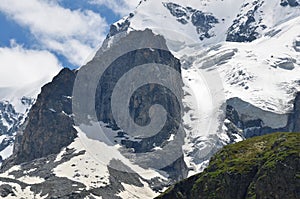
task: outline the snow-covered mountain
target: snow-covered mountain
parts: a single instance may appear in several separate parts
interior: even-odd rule
[[[248,110],[241,110],[239,115],[246,115],[244,120],[262,120],[262,126],[277,129],[286,127],[288,118],[287,113],[292,111],[294,98],[300,87],[299,82],[299,48],[300,12],[298,3],[291,1],[249,1],[245,0],[235,1],[226,0],[192,1],[175,0],[171,1],[142,1],[135,12],[114,24],[110,36],[122,31],[143,30],[150,27],[156,34],[161,34],[166,38],[168,47],[175,56],[181,60],[183,80],[185,84],[184,90],[193,95],[186,95],[183,101],[188,107],[193,107],[183,118],[186,125],[187,138],[185,148],[186,159],[191,167],[190,174],[201,171],[203,167],[197,163],[205,154],[196,150],[206,145],[211,151],[211,145],[215,145],[215,140],[211,143],[208,134],[220,136],[222,143],[241,140],[253,133],[246,130],[248,135],[236,134],[233,140],[226,134],[230,121],[226,120],[222,127],[218,126],[225,116],[223,112],[218,112],[221,106],[229,99],[236,97],[247,103],[234,103],[237,109],[242,109],[248,103],[263,111],[253,114]],[[256,129],[255,125],[246,129]]]
[[[81,67],[78,71],[62,70],[51,83],[44,86],[34,106],[30,111],[23,129],[23,135],[18,136],[14,153],[4,164],[0,178],[5,184],[0,189],[1,196],[13,197],[17,198],[21,196],[47,198],[55,197],[68,198],[153,198],[171,184],[178,180],[202,171],[206,166],[211,156],[224,145],[240,141],[246,138],[278,131],[299,131],[300,100],[298,92],[300,88],[300,3],[296,0],[257,1],[243,0],[173,0],[169,1],[145,0],[140,2],[135,11],[111,26],[111,31],[92,61]],[[156,135],[146,136],[136,135],[118,124],[118,116],[123,117],[123,108],[130,108],[129,113],[136,123],[146,126],[153,119],[159,123],[163,113],[151,119],[152,102],[164,106],[168,113],[165,128]],[[135,69],[142,65],[152,66],[153,62],[157,65],[168,65],[172,70],[159,69],[152,67]],[[132,94],[128,100],[129,104],[122,104],[125,100],[114,100],[114,96]],[[114,110],[109,106],[115,102],[123,105]],[[159,87],[155,81],[168,85],[167,89]],[[139,85],[136,90],[131,91],[135,83]],[[144,86],[142,80],[152,84]],[[177,105],[182,103],[183,109],[178,109]],[[107,66],[107,70],[102,71],[101,66]],[[12,117],[19,117],[10,110]],[[169,91],[178,92],[175,97]],[[161,76],[168,73],[166,79]],[[87,101],[96,98],[95,102]]]
[[[13,152],[13,148],[14,138],[19,128],[24,121],[27,113],[30,107],[33,103],[33,100],[25,97],[23,97],[19,100],[23,103],[24,107],[26,107],[24,112],[16,112],[14,106],[7,101],[0,102],[0,116],[1,120],[0,127],[0,135],[1,133],[0,140],[0,158],[1,162],[9,157]]]

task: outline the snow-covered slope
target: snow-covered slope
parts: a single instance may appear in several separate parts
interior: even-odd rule
[[[176,43],[181,42],[193,42],[202,40],[202,45],[205,45],[221,41],[225,39],[226,27],[230,26],[234,17],[239,11],[242,0],[234,1],[229,0],[225,1],[187,1],[183,0],[165,1],[143,1],[134,14],[135,15],[130,21],[130,28],[139,30],[147,27],[154,30],[154,32],[164,35],[167,39]]]
[[[164,35],[170,43],[169,48],[175,51],[183,44],[179,42],[186,42],[186,44],[201,42],[202,47],[215,44],[226,40],[233,41],[237,41],[242,37],[250,37],[249,33],[256,36],[253,40],[268,32],[280,24],[299,16],[300,12],[299,7],[282,6],[279,1],[264,1],[260,0],[256,1],[244,0],[205,0],[201,1],[193,0],[162,0],[156,1],[146,0],[141,2],[135,11],[130,15],[115,23],[114,31],[127,29],[129,30],[142,30],[146,28],[150,28],[156,33]],[[237,33],[236,37],[233,36]]]
[[[279,114],[286,114],[292,111],[295,94],[300,90],[299,77],[300,71],[299,52],[295,51],[295,42],[300,30],[300,17],[298,17],[273,28],[280,32],[273,36],[264,36],[250,43],[241,43],[223,42],[209,48],[201,49],[201,45],[193,47],[193,50],[187,48],[185,53],[183,49],[181,60],[186,60],[190,64],[189,68],[183,70],[184,78],[187,78],[192,86],[190,87],[195,91],[195,83],[197,86],[197,81],[204,76],[213,77],[217,72],[222,83],[208,80],[208,84],[205,86],[209,90],[217,88],[217,92],[225,94],[223,100],[235,97],[239,98],[263,110]],[[266,114],[256,115],[251,119],[261,119],[265,126],[273,128],[284,128],[287,124],[287,119],[270,117]],[[213,118],[218,119],[211,114],[209,118],[202,115],[202,119],[193,123],[204,124],[193,129],[191,133],[197,129],[200,133],[195,136],[204,136],[203,132]],[[215,131],[210,128],[212,134],[216,133],[225,142],[230,140],[226,133],[227,128]],[[196,104],[202,104],[203,107],[209,107],[210,103],[202,97]],[[211,102],[221,99],[214,94],[205,96],[212,97]],[[251,115],[249,109],[244,115]],[[192,127],[190,120],[184,120]],[[192,138],[192,147],[195,141]],[[202,85],[198,85],[199,91]],[[221,119],[215,123],[221,123]],[[240,137],[237,141],[242,139]]]

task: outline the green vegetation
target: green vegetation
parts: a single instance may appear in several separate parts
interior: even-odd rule
[[[276,133],[253,138],[234,144],[226,146],[211,158],[210,164],[204,172],[178,183],[158,198],[161,198],[216,198],[224,199],[231,198],[298,198],[300,187],[300,133]]]
[[[278,161],[283,161],[287,156],[294,155],[299,155],[300,151],[300,143],[299,138],[300,138],[298,133],[275,133],[270,135],[252,138],[238,143],[226,146],[218,153],[211,159],[210,165],[207,170],[210,171],[209,174],[212,177],[216,177],[220,174],[227,172],[232,172],[243,173],[252,170],[254,166],[264,165],[266,167],[274,167]]]

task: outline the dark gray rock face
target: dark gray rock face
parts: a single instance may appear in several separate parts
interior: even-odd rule
[[[17,139],[21,142],[17,143],[15,148],[13,162],[18,163],[25,162],[46,156],[55,153],[59,153],[62,147],[69,145],[73,141],[76,136],[76,131],[73,127],[73,121],[71,117],[72,111],[71,97],[73,88],[73,83],[75,79],[75,73],[68,69],[63,69],[52,81],[43,87],[41,93],[29,113],[25,125],[22,137]]]
[[[181,121],[181,116],[180,107],[176,97],[166,88],[157,84],[148,84],[137,89],[131,98],[129,105],[130,114],[136,123],[141,126],[149,124],[150,120],[149,115],[149,110],[152,105],[159,104],[163,106],[168,113],[168,119],[163,129],[156,135],[136,141],[126,139],[126,133],[120,136],[122,138],[121,143],[129,148],[134,148],[135,152],[139,153],[151,151],[155,146],[160,146],[169,138],[172,133],[178,129],[178,125]],[[109,124],[113,130],[119,128],[114,120],[111,108],[111,99],[112,93],[117,82],[124,74],[135,67],[143,64],[152,63],[167,65],[175,69],[180,73],[180,62],[169,52],[157,49],[156,50],[146,49],[141,49],[126,54],[120,57],[114,62],[109,67],[100,79],[98,88],[96,94],[96,109],[98,120]],[[143,76],[148,74],[136,74],[136,78],[143,78]],[[177,82],[174,82],[173,85],[183,85]]]
[[[170,12],[173,16],[177,18],[177,21],[185,25],[189,23],[190,21],[196,28],[196,30],[199,35],[199,39],[202,40],[206,38],[214,37],[214,33],[211,32],[212,27],[213,28],[215,24],[219,23],[218,19],[211,13],[206,13],[199,10],[194,9],[190,7],[185,7],[178,5],[179,4],[168,2],[170,3],[163,3],[163,4]]]
[[[289,120],[287,128],[288,128],[289,132],[300,132],[300,94],[299,92],[296,96],[296,97],[294,101],[294,107],[293,111],[289,116]]]
[[[4,198],[10,195],[11,196],[15,196],[14,191],[13,193],[13,189],[10,185],[6,184],[2,184],[1,186],[0,184],[0,196]]]
[[[284,131],[288,120],[288,115],[282,115],[267,111],[262,110],[238,98],[232,98],[227,100],[226,117],[232,123],[225,123],[226,127],[229,128],[232,133],[237,134],[241,134],[243,137],[248,138],[252,137],[280,131]]]
[[[107,38],[111,37],[117,34],[122,32],[127,31],[130,25],[130,19],[135,15],[132,13],[130,13],[128,17],[123,21],[122,22],[118,22],[114,24],[113,23],[110,27],[109,35],[108,33]]]
[[[256,15],[258,11],[259,8],[263,5],[264,1],[255,0],[252,4],[250,9],[244,14],[239,14],[235,20],[234,20],[232,25],[229,28],[227,34],[226,41],[237,42],[250,42],[256,39],[260,36],[259,29],[264,29],[267,27],[261,23],[262,18],[260,18],[257,22],[256,17],[257,19]],[[243,8],[249,7],[249,3],[244,3]],[[246,18],[247,20],[244,19]]]
[[[59,153],[62,148],[67,146],[75,139],[77,132],[73,127],[72,108],[72,103],[71,98],[76,74],[72,71],[68,69],[63,69],[53,80],[52,82],[44,86],[36,102],[30,111],[24,126],[24,130],[16,136],[16,141],[14,155],[2,166],[7,167],[10,165],[22,163],[53,154]],[[118,142],[127,148],[134,149],[134,153],[143,153],[152,151],[156,147],[162,147],[169,142],[168,140],[172,134],[176,134],[182,121],[181,99],[174,95],[168,88],[158,84],[154,84],[150,83],[139,88],[134,92],[130,99],[129,106],[129,112],[135,123],[141,126],[146,125],[150,122],[149,111],[152,105],[159,104],[167,111],[167,119],[161,131],[152,136],[141,139],[128,139],[127,132],[120,132],[116,138],[115,142]],[[160,49],[152,49],[141,49],[129,52],[115,60],[104,73],[99,80],[98,88],[95,95],[95,108],[97,115],[98,121],[101,121],[114,130],[119,129],[112,114],[111,105],[111,96],[115,86],[118,81],[123,75],[136,66],[148,64],[155,64],[166,65],[171,68],[179,74],[181,72],[179,60],[174,57],[169,51]],[[181,160],[174,159],[174,169],[168,168],[167,170],[174,173],[176,169],[180,169],[178,176],[174,179],[186,177],[186,169]],[[168,78],[172,85],[177,85],[176,89],[183,93],[182,88],[183,82],[174,78],[173,79],[171,73]],[[143,79],[149,74],[136,74],[136,77]],[[158,72],[157,76],[160,76],[159,71],[155,70],[152,72]]]
[[[218,23],[218,21],[213,15],[201,12],[202,11],[196,11],[192,16],[192,22],[195,27],[196,25],[197,31],[197,33],[200,34],[200,40],[202,40],[205,38],[209,38],[214,35],[211,35],[209,34],[209,30],[214,27],[212,25]]]
[[[280,5],[284,7],[288,6],[295,7],[300,5],[300,1],[298,0],[281,0]]]
[[[171,73],[166,78],[157,65],[167,66],[179,74],[181,73],[180,62],[166,49],[165,40],[160,36],[154,36],[150,29],[143,32],[131,33],[136,34],[134,38],[142,38],[146,41],[156,37],[162,46],[161,49],[149,48],[144,48],[127,52],[114,60],[105,70],[99,79],[98,86],[96,90],[95,100],[95,108],[98,120],[108,125],[106,126],[118,132],[118,134],[112,142],[119,143],[129,150],[133,150],[135,155],[140,156],[144,153],[153,152],[157,146],[162,148],[170,142],[168,141],[172,134],[176,135],[182,120],[182,110],[180,106],[183,94],[182,88],[183,84],[182,80],[174,77]],[[112,95],[117,84],[120,79],[129,72],[139,80],[147,78],[151,72],[153,74],[162,81],[167,81],[177,89],[182,96],[177,96],[168,88],[162,85],[151,82],[137,88],[130,97],[128,106],[129,112],[131,118],[123,118],[123,120],[128,120],[132,118],[135,124],[139,126],[147,126],[151,121],[150,117],[151,107],[154,105],[161,105],[167,113],[166,120],[161,130],[154,135],[142,137],[138,137],[130,136],[131,132],[125,132],[117,123],[112,112]],[[179,157],[170,162],[170,166],[165,169],[172,177],[172,179],[183,179],[187,174],[187,169],[183,161],[183,157]],[[132,72],[134,69],[148,64],[151,71],[148,73],[143,73],[139,71]],[[149,37],[145,38],[141,35],[148,34]],[[97,64],[95,60],[89,64]],[[120,46],[124,45],[120,39]],[[84,67],[90,67],[88,65]]]
[[[188,169],[183,157],[180,157],[170,165],[162,169],[164,171],[168,173],[170,179],[174,179],[171,181],[175,181],[175,182],[183,179],[187,177],[188,173]]]
[[[230,133],[227,135],[238,134],[245,138],[249,138],[259,136],[276,132],[300,132],[300,93],[298,93],[294,101],[294,107],[293,111],[289,114],[278,114],[271,112],[262,110],[238,98],[232,98],[227,100],[226,115],[226,119],[231,122],[225,122],[225,126],[228,128]]]
[[[297,52],[300,52],[300,38],[298,37],[294,42],[293,46],[294,48]]]

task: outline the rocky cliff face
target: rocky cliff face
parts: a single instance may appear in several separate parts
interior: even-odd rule
[[[148,84],[137,89],[131,98],[129,105],[130,114],[135,122],[141,126],[144,126],[150,123],[149,110],[152,105],[159,104],[165,108],[169,115],[166,123],[163,129],[156,135],[137,141],[126,139],[126,134],[131,132],[124,132],[119,137],[124,145],[129,148],[133,148],[135,152],[140,153],[149,151],[155,147],[161,146],[165,140],[169,138],[171,134],[176,133],[178,126],[181,122],[181,112],[178,100],[171,92],[171,91],[157,84]],[[96,95],[96,109],[98,120],[109,124],[114,130],[119,128],[114,120],[111,108],[111,99],[112,93],[117,82],[124,74],[137,66],[150,63],[167,65],[173,68],[180,73],[180,62],[169,52],[157,49],[142,49],[131,52],[120,57],[114,62],[110,66],[103,75],[99,82]],[[149,74],[136,73],[134,76],[141,79],[145,78]],[[181,86],[183,84],[179,82],[172,82],[172,84]],[[183,89],[179,87],[178,90]]]
[[[235,144],[226,146],[213,157],[207,169],[202,173],[191,177],[173,186],[162,195],[157,198],[167,199],[186,198],[192,199],[197,198],[220,198],[229,199],[234,198],[238,199],[247,198],[299,198],[300,196],[299,188],[300,182],[299,173],[300,169],[299,142],[300,133],[276,133],[268,135],[249,139],[245,141]]]
[[[72,112],[71,107],[72,107],[71,100],[73,85],[75,78],[75,73],[68,69],[63,69],[53,80],[42,88],[42,91],[29,113],[25,123],[23,132],[17,136],[18,143],[16,143],[13,157],[6,162],[12,161],[16,164],[26,162],[52,154],[59,153],[62,147],[69,145],[73,141],[76,136],[76,132],[73,126],[73,121],[71,116]]]
[[[81,174],[79,169],[75,169],[72,179],[61,177],[53,171],[62,165],[67,164],[70,159],[89,155],[82,146],[77,152],[70,144],[75,142],[78,135],[73,119],[74,115],[72,110],[73,90],[74,83],[77,73],[68,69],[63,69],[50,83],[44,86],[36,102],[30,111],[24,126],[24,131],[19,133],[16,138],[16,142],[13,156],[4,162],[2,172],[9,172],[14,179],[0,176],[0,180],[7,183],[4,187],[0,187],[0,194],[7,196],[13,193],[11,183],[15,183],[15,186],[25,187],[30,186],[30,190],[36,195],[39,191],[44,196],[48,194],[48,198],[58,197],[67,198],[81,198],[91,194],[105,198],[122,198],[117,195],[125,190],[124,183],[142,189],[147,182],[154,190],[161,190],[169,181],[173,182],[187,177],[187,168],[182,155],[174,159],[168,166],[164,166],[161,170],[169,175],[168,180],[156,179],[147,180],[122,162],[115,159],[111,160],[107,165],[103,165],[95,160],[97,165],[101,165],[109,172],[104,174],[99,171],[96,175],[93,188],[88,188],[87,184],[81,183],[73,179],[80,178],[89,178],[92,174]],[[132,51],[120,57],[110,65],[99,80],[95,97],[95,109],[98,121],[104,124],[106,128],[119,133],[113,138],[116,144],[122,145],[129,155],[141,154],[154,151],[156,147],[162,147],[170,141],[171,134],[176,134],[182,119],[182,111],[179,103],[180,97],[174,95],[169,89],[158,84],[148,84],[138,88],[132,95],[128,106],[130,114],[136,124],[143,126],[150,122],[149,108],[154,104],[158,104],[165,108],[167,113],[167,119],[162,130],[155,135],[137,139],[130,137],[130,132],[123,132],[116,122],[111,109],[111,96],[118,80],[129,71],[138,66],[153,63],[153,72],[159,78],[163,78],[155,66],[159,65],[167,65],[180,75],[180,62],[167,50],[149,48]],[[22,182],[21,178],[25,176],[34,177],[45,179],[33,185]],[[177,85],[178,92],[182,92],[182,81],[172,77],[172,73],[167,76],[173,85]],[[136,73],[134,76],[141,79],[146,78],[149,74]],[[12,172],[10,170],[15,165],[23,164],[20,168]],[[153,38],[160,37],[154,35],[150,30],[146,30],[146,34],[150,34]],[[90,64],[100,64],[96,57]],[[76,166],[77,162],[71,164],[70,169]],[[91,170],[98,169],[95,165]],[[116,169],[122,167],[125,171]],[[37,168],[32,172],[28,170]],[[98,148],[92,153],[97,153]],[[92,160],[86,160],[85,164]],[[108,181],[104,176],[108,175]],[[58,187],[59,183],[64,185]],[[76,187],[71,186],[76,183]],[[82,191],[83,188],[89,190]],[[57,190],[52,193],[52,189]],[[86,65],[83,69],[90,66]],[[145,159],[147,158],[141,155]]]
[[[284,7],[288,6],[295,7],[300,5],[300,2],[297,0],[281,0],[280,5]]]
[[[293,106],[293,110],[288,114],[279,114],[269,111],[263,110],[248,103],[238,98],[232,98],[227,100],[226,115],[226,119],[224,124],[228,130],[229,135],[239,135],[247,139],[255,136],[259,136],[276,132],[298,132],[300,131],[299,127],[300,121],[299,122],[300,114],[299,103],[300,93],[298,93],[294,101]]]
[[[263,1],[253,1],[252,3],[248,3],[248,2],[242,5],[241,12],[246,12],[242,14],[239,14],[230,27],[229,27],[227,35],[226,41],[239,42],[250,42],[256,39],[260,36],[260,31],[268,27],[266,25],[262,24],[262,17],[258,11],[259,9],[264,3]]]
[[[202,40],[215,36],[210,30],[214,27],[215,24],[219,23],[218,19],[211,13],[206,13],[196,9],[189,7],[184,7],[175,3],[170,3],[172,2],[166,3],[164,2],[163,4],[170,12],[173,16],[177,18],[177,21],[185,25],[191,22],[195,28],[200,40]]]
[[[289,118],[289,122],[287,126],[288,130],[291,132],[300,132],[300,93],[298,93],[294,101],[294,109],[292,113],[290,114]]]
[[[147,153],[157,153],[172,141],[170,139],[178,134],[184,134],[183,130],[179,128],[182,122],[183,108],[182,110],[181,102],[183,95],[183,84],[181,74],[181,66],[179,60],[174,57],[167,48],[165,39],[158,35],[154,35],[151,30],[147,29],[144,31],[138,31],[130,33],[108,49],[103,48],[99,50],[94,59],[79,71],[80,79],[94,79],[93,74],[97,71],[105,70],[95,78],[96,85],[95,93],[86,92],[94,89],[92,85],[86,84],[79,84],[81,88],[78,95],[78,101],[81,102],[81,96],[95,96],[95,106],[88,107],[81,109],[88,122],[99,121],[112,131],[107,137],[110,137],[113,144],[120,144],[127,151],[129,157],[134,156],[133,161],[137,159],[142,162],[156,162],[148,159]],[[155,163],[157,167],[163,168],[170,174],[170,178],[178,180],[187,176],[187,169],[183,160],[183,155],[182,153],[166,165],[159,165],[159,163]],[[150,129],[150,133],[142,128],[154,124],[159,120],[163,121],[162,114],[151,118],[153,113],[151,109],[154,105],[159,106],[166,111],[166,120],[159,130]],[[117,93],[119,94],[118,103],[129,102],[117,108],[123,111],[118,114],[113,114],[113,93],[119,88],[118,84],[123,78],[132,80],[127,86],[122,85],[122,89]],[[111,61],[105,69],[99,68],[100,64],[107,62],[107,58],[114,57],[119,55]],[[131,135],[138,130],[130,129],[133,124],[130,124],[131,118],[139,130],[140,135]],[[135,88],[135,83],[147,80],[147,81]],[[117,122],[121,119],[125,124],[125,129]],[[88,119],[96,111],[95,119]],[[175,149],[171,147],[168,153],[172,154]],[[124,116],[119,116],[123,113],[129,111],[128,115]],[[132,46],[135,48],[128,51],[128,46]],[[129,99],[126,98],[127,93],[131,93]],[[86,122],[78,122],[78,126]],[[138,47],[142,43],[145,47]],[[167,86],[165,85],[171,85],[172,89]],[[81,103],[84,106],[88,103]],[[92,74],[86,72],[90,70]],[[164,72],[167,68],[168,72]]]

